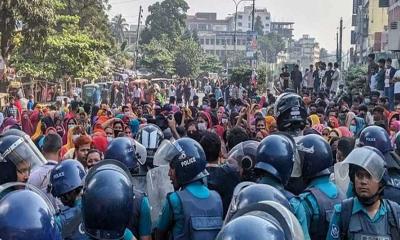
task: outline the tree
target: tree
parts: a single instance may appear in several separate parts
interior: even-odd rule
[[[286,48],[284,40],[280,36],[275,33],[268,33],[268,34],[264,36],[258,37],[257,41],[258,43],[258,50],[262,52],[261,53],[264,59],[267,58],[268,62],[271,63],[275,63],[277,55],[282,51],[284,51]]]
[[[221,63],[216,55],[213,55],[205,54],[201,63],[200,70],[203,72],[213,73],[217,73],[221,72],[223,67],[222,67]]]
[[[250,80],[252,75],[252,68],[251,70],[248,66],[242,65],[232,71],[231,80],[233,82],[236,84],[242,84],[242,86],[247,86],[250,84]]]
[[[150,13],[146,19],[146,26],[142,34],[142,39],[141,37],[143,43],[148,43],[154,38],[159,39],[165,34],[170,40],[175,39],[181,35],[185,28],[186,13],[189,7],[185,0],[163,0],[165,1],[155,3],[148,8],[149,13]]]
[[[123,44],[122,43],[124,40],[125,36],[124,32],[129,29],[128,28],[129,24],[127,24],[126,20],[121,14],[114,16],[113,19],[111,21],[111,27],[113,35],[117,40],[117,43]]]
[[[4,60],[7,62],[11,53],[17,46],[16,39],[19,35],[22,45],[28,45],[32,48],[36,47],[40,47],[49,32],[49,27],[55,22],[55,7],[58,2],[55,0],[43,0],[39,1],[23,0],[16,1],[0,0],[0,53]]]
[[[143,46],[143,52],[144,56],[142,60],[142,64],[147,67],[154,71],[157,75],[162,76],[171,76],[175,72],[174,65],[174,54],[168,48],[169,44],[166,36],[162,36],[162,39],[159,40],[155,39],[151,40],[151,42]]]
[[[199,72],[201,63],[202,51],[198,43],[193,41],[192,39],[182,39],[184,40],[177,41],[177,45],[175,51],[175,64],[176,74],[182,77],[192,77],[196,76]]]
[[[258,36],[260,36],[264,35],[264,28],[261,17],[259,16],[257,16],[256,19],[254,26],[254,31],[257,32]]]
[[[320,51],[320,60],[323,61],[327,61],[329,59],[329,55],[327,49],[323,48],[321,48]]]

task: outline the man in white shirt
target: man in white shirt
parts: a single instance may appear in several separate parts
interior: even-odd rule
[[[330,91],[332,94],[332,96],[335,96],[336,93],[339,85],[339,82],[341,82],[341,74],[338,63],[334,63],[334,72],[332,76],[332,84],[330,90]]]
[[[43,147],[42,148],[42,152],[48,163],[34,170],[30,175],[28,180],[28,184],[31,184],[43,191],[49,198],[55,207],[60,207],[60,202],[53,197],[49,190],[49,183],[51,170],[62,160],[60,154],[62,146],[62,141],[61,137],[57,134],[48,134],[44,139]]]
[[[137,104],[141,103],[140,102],[140,100],[142,92],[141,88],[135,85],[133,90],[134,102]]]

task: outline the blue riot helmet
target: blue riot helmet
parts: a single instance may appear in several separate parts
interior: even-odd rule
[[[294,154],[295,152],[292,141],[286,136],[282,135],[270,135],[262,140],[257,150],[256,162],[255,169],[262,172],[267,173],[273,177],[274,177],[284,185],[286,185],[291,175],[293,167],[294,161]]]
[[[185,137],[178,140],[172,143],[166,140],[162,144],[156,155],[162,158],[162,162],[158,159],[158,166],[169,164],[171,168],[175,169],[177,180],[177,184],[181,187],[187,184],[203,178],[207,176],[206,165],[207,163],[205,153],[201,145],[196,141],[190,138]]]
[[[360,137],[359,140],[359,146],[370,146],[376,148],[384,154],[388,152],[393,150],[392,148],[391,141],[389,135],[386,130],[381,127],[377,126],[369,126],[361,131]]]
[[[128,167],[131,172],[136,169],[137,165],[137,159],[135,151],[135,149],[132,142],[129,138],[125,137],[118,137],[113,140],[109,145],[106,150],[104,158],[107,159],[113,159],[118,161],[124,164]]]
[[[333,165],[333,158],[331,149],[329,144],[324,138],[319,135],[314,134],[310,134],[303,137],[298,141],[297,145],[297,149],[300,155],[302,162],[302,176],[309,179],[314,177],[319,176],[330,174],[328,168]]]
[[[154,156],[159,146],[164,138],[164,136],[163,132],[157,125],[151,124],[146,124],[146,125],[140,128],[136,136],[136,140],[145,147],[147,151],[147,156],[146,163],[149,167],[153,166],[153,162]]]
[[[282,192],[275,188],[269,185],[265,184],[250,184],[244,187],[238,186],[241,189],[237,196],[234,196],[229,207],[229,210],[225,219],[225,222],[229,222],[231,217],[238,211],[247,207],[253,204],[264,201],[272,201],[277,202],[288,209],[291,209],[289,202],[286,197],[282,193]]]
[[[32,141],[28,141],[26,138],[14,135],[9,135],[5,136],[0,136],[0,184],[17,181],[17,172],[29,175],[29,172],[37,167],[41,166],[47,162],[44,158],[42,154],[38,153],[36,146],[34,145]]]
[[[256,161],[257,149],[260,143],[257,141],[249,140],[238,144],[233,148],[232,148],[228,154],[228,162],[237,168],[242,170],[241,173],[241,177],[242,181],[255,181],[256,179],[254,172],[254,168]]]
[[[130,174],[124,165],[114,160],[104,160],[90,169],[85,179],[82,197],[82,206],[83,228],[87,235],[95,239],[121,239],[131,219],[129,213],[133,211],[133,186]]]
[[[306,127],[307,111],[303,99],[295,93],[287,92],[280,95],[277,99],[275,103],[274,110],[274,114],[277,120],[277,126],[280,131],[291,131],[302,130]]]
[[[79,189],[83,186],[83,181],[86,174],[85,170],[82,164],[78,160],[68,159],[70,160],[65,160],[60,163],[52,169],[50,176],[50,189],[53,196],[60,198],[64,205],[73,206],[75,199],[69,198],[66,194]]]
[[[55,211],[51,203],[39,189],[21,183],[0,185],[0,196],[4,196],[0,200],[0,239],[16,239],[20,240],[47,239],[61,240],[61,234],[56,225],[55,218]],[[16,190],[19,187],[27,187],[27,188]]]
[[[272,239],[287,240],[304,240],[304,235],[301,226],[296,217],[291,212],[291,211],[279,203],[272,201],[264,201],[252,204],[242,209],[238,210],[236,214],[232,218],[222,229],[216,239],[221,240],[238,240],[243,239],[268,240]]]

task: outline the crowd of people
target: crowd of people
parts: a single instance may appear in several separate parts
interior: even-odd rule
[[[285,67],[273,90],[269,89],[264,93],[257,92],[255,85],[247,88],[224,81],[205,82],[201,95],[190,81],[184,81],[155,90],[149,99],[142,94],[149,90],[136,85],[126,100],[103,101],[99,104],[84,104],[78,98],[45,106],[35,102],[31,96],[27,102],[13,96],[0,116],[0,239],[235,239],[400,239],[400,105],[395,105],[392,87],[394,75],[389,60],[380,63],[378,74],[371,60],[370,79],[372,88],[370,95],[354,95],[346,92],[338,65],[319,63],[302,74],[297,66],[290,74]],[[385,63],[386,67],[383,89],[380,83]]]

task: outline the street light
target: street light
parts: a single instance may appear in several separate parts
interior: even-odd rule
[[[233,0],[233,1],[235,4],[235,16],[234,23],[235,21],[234,25],[235,23],[234,30],[234,58],[236,58],[237,41],[237,21],[238,7],[240,3],[247,1],[249,2],[250,1],[254,2],[254,0]]]

